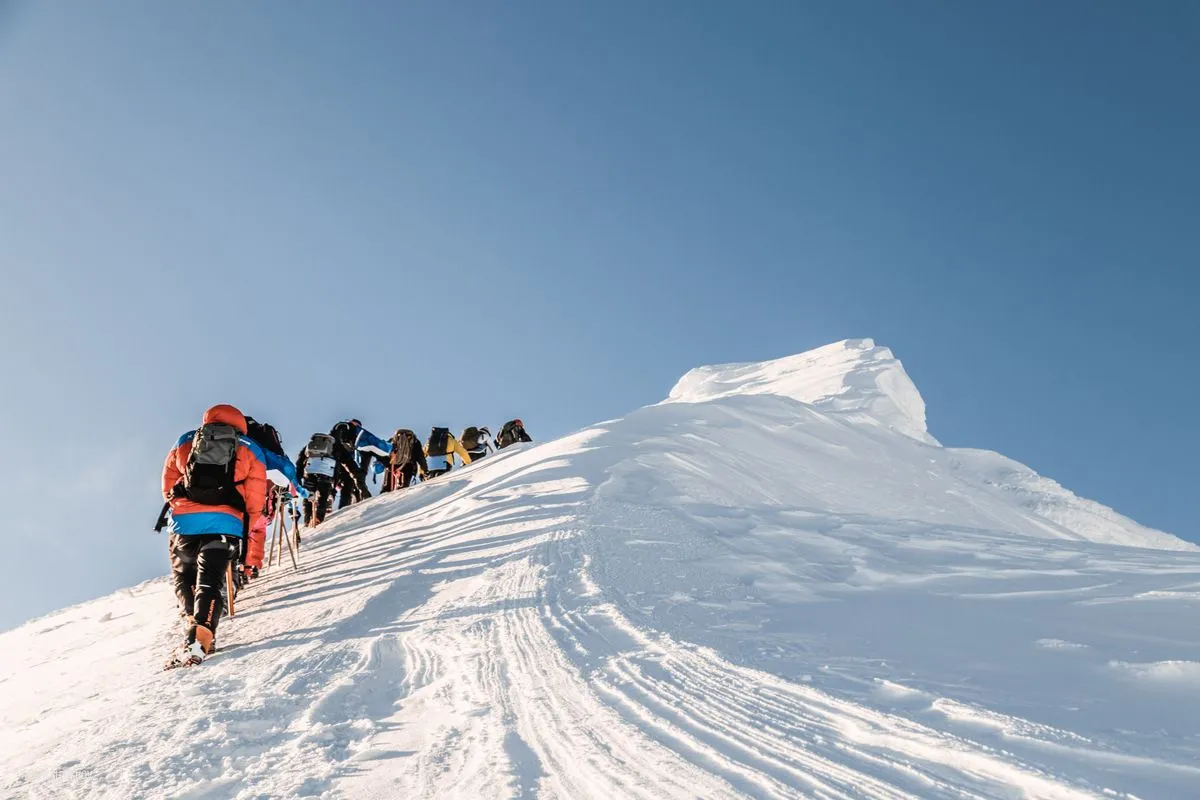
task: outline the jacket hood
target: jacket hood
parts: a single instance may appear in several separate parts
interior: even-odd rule
[[[205,413],[202,420],[203,424],[223,424],[231,426],[244,435],[248,433],[248,428],[245,417],[241,411],[232,405],[220,404],[209,408]]]

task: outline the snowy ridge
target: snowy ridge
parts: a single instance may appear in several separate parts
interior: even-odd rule
[[[1092,500],[1081,498],[1052,479],[1040,475],[1025,465],[991,451],[955,448],[948,450],[953,460],[951,465],[961,477],[983,488],[1004,493],[1023,508],[1074,536],[1094,542],[1194,551],[1198,549],[1196,545],[1170,534],[1143,526],[1110,508]]]
[[[942,450],[935,453],[887,445],[888,458],[903,453],[910,469],[924,471],[923,460],[942,466],[936,473],[971,485],[972,492],[965,496],[953,485],[923,496],[939,500],[919,505],[918,515],[943,515],[963,497],[976,506],[980,495],[1000,498],[998,514],[1003,518],[1015,501],[1026,517],[1026,526],[1050,536],[1166,549],[1197,550],[1196,546],[1175,536],[1140,525],[1101,504],[1080,497],[1024,465],[988,450],[942,448],[926,427],[926,407],[920,393],[891,351],[868,338],[841,341],[801,354],[765,362],[701,367],[688,372],[671,391],[666,403],[701,403],[753,396],[785,398],[811,406],[811,410],[788,409],[771,432],[801,424],[799,420],[815,411],[855,423],[864,436],[855,453],[865,459],[869,452],[885,453],[868,439],[871,427],[881,427]],[[878,502],[880,476],[890,483],[890,473],[884,471],[868,484],[846,473],[837,490],[840,495],[863,491],[854,503],[871,508]],[[818,461],[822,455],[802,441],[796,443],[807,459]],[[912,477],[906,470],[900,477],[905,483]],[[838,502],[829,496],[817,502]],[[879,471],[868,468],[861,475]]]
[[[700,367],[687,373],[669,393],[668,402],[701,402],[739,395],[768,394],[791,398],[829,411],[839,412],[870,420],[923,442],[936,444],[927,431],[924,400],[900,363],[888,348],[876,346],[872,338],[845,340],[800,354],[765,362]]]
[[[0,797],[419,798],[957,798],[1195,798],[1200,746],[1200,553],[1169,549],[1130,520],[1054,499],[1067,491],[994,454],[929,446],[872,418],[771,392],[740,392],[725,379],[725,396],[654,405],[547,444],[513,448],[418,488],[346,508],[305,538],[300,570],[272,568],[240,597],[238,618],[222,622],[219,654],[199,668],[161,673],[162,658],[177,639],[170,588],[161,579],[36,620],[0,636]],[[1091,533],[1051,519],[1063,509],[1093,516]]]

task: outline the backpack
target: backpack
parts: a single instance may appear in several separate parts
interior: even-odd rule
[[[335,440],[333,436],[329,434],[315,433],[306,447],[305,452],[308,458],[328,458],[334,456],[335,446]]]
[[[230,506],[245,512],[245,501],[238,489],[238,482],[235,477],[238,448],[241,442],[238,431],[230,425],[211,423],[200,427],[193,436],[191,451],[183,474],[183,483],[187,499],[203,505],[216,506]]]
[[[330,434],[314,433],[305,449],[306,462],[304,468],[304,481],[307,488],[316,488],[312,481],[318,476],[332,479],[335,473],[337,461],[334,455],[336,444],[334,437]]]
[[[496,443],[498,448],[504,448],[521,441],[521,435],[524,431],[522,426],[519,420],[512,420],[504,424],[498,437]]]
[[[358,435],[358,431],[349,421],[343,421],[338,423],[331,429],[330,434],[346,446],[347,449],[354,452]]]
[[[247,436],[265,450],[281,456],[286,456],[277,430],[269,424],[258,422],[252,418],[247,417]]]
[[[465,428],[460,439],[463,446],[468,452],[472,452],[484,449],[484,444],[480,441],[483,437],[482,431],[478,427],[473,426]]]
[[[393,467],[404,467],[410,462],[414,445],[419,444],[414,431],[407,429],[398,429],[392,439],[392,450],[390,462]]]
[[[433,456],[448,454],[450,433],[449,429],[442,427],[434,427],[431,432],[428,445],[428,455]]]

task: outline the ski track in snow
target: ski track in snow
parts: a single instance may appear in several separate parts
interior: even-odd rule
[[[738,421],[778,420],[778,397],[724,399],[708,410],[668,403],[539,447],[518,447],[421,487],[342,510],[305,538],[300,570],[273,567],[242,594],[237,618],[221,623],[218,654],[198,668],[162,673],[161,661],[176,639],[171,591],[162,579],[63,611],[0,635],[0,797],[27,798],[735,798],[1194,798],[1200,795],[1200,636],[1196,628],[1200,555],[1089,543],[1033,512],[1023,494],[1006,506],[971,478],[945,507],[920,510],[897,483],[900,466],[959,457],[909,435],[901,446],[833,417],[789,418],[798,441],[828,455],[891,447],[867,490],[876,507],[854,504],[855,463],[833,475],[759,444],[739,453],[731,437]],[[962,472],[935,466],[908,491],[920,499],[956,484]]]

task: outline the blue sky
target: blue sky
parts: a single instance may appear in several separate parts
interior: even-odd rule
[[[661,399],[682,372],[698,364],[771,358],[849,337],[870,336],[897,352],[927,400],[931,431],[948,445],[993,448],[1145,523],[1200,540],[1194,505],[1200,433],[1195,417],[1200,251],[1200,6],[1189,2],[513,3],[221,2],[176,5],[118,0],[101,4],[0,4],[0,345],[3,508],[0,626],[163,573],[165,543],[148,530],[158,509],[156,483],[166,449],[213,402],[230,402],[281,427],[289,452],[342,416],[360,416],[375,432],[523,418],[544,439]]]

